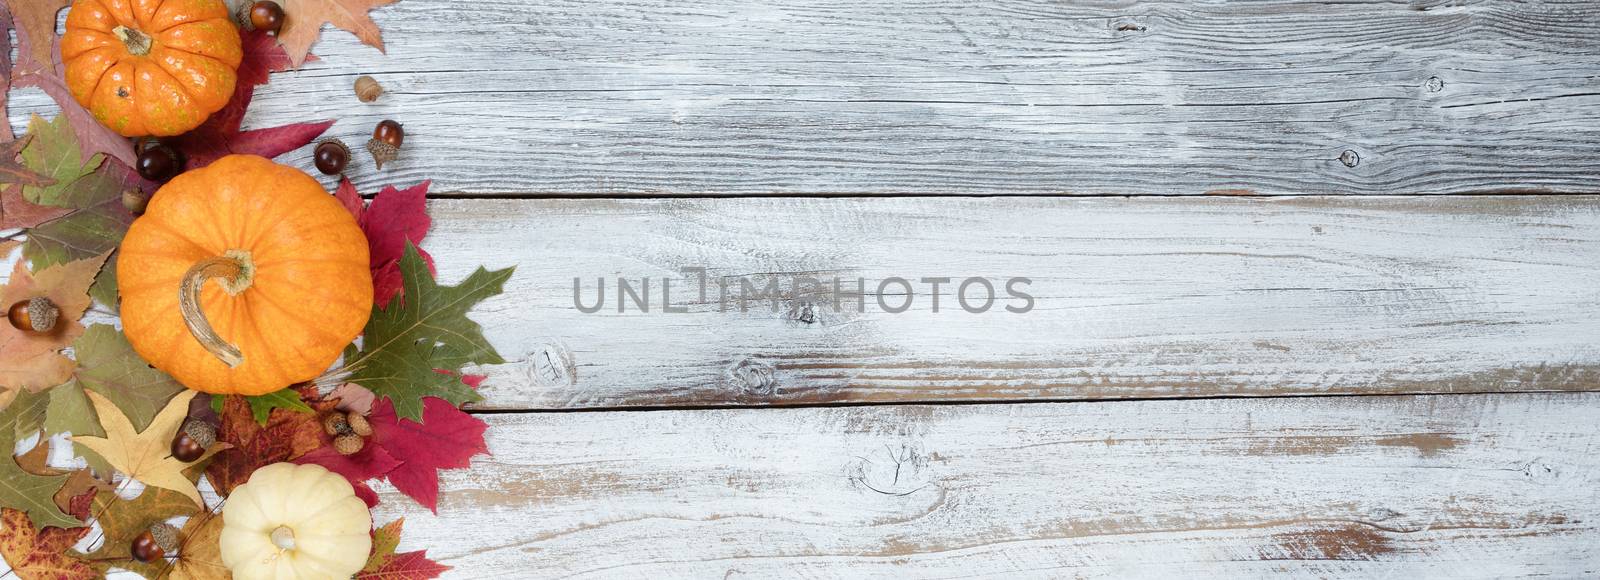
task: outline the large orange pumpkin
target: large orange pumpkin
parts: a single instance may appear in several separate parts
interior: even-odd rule
[[[172,179],[153,196],[143,216],[134,221],[121,245],[117,271],[123,327],[130,344],[146,361],[191,388],[209,393],[253,395],[265,394],[322,375],[362,330],[372,311],[373,291],[366,238],[352,216],[308,174],[257,156],[232,155]]]
[[[67,85],[74,98],[104,125],[124,136],[168,136],[190,131],[227,104],[233,92],[242,55],[240,37],[223,0],[76,0],[69,13],[61,43]]]

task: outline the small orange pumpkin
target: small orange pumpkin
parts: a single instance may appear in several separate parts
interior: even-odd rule
[[[121,245],[117,271],[123,327],[130,344],[145,360],[192,389],[217,394],[261,395],[312,379],[326,371],[364,327],[371,313],[373,294],[366,238],[350,213],[306,173],[257,156],[229,155],[205,167],[178,175],[156,192],[143,215],[133,223]]]
[[[61,43],[66,83],[74,98],[104,125],[124,136],[171,136],[190,131],[227,104],[235,88],[242,52],[240,37],[223,0],[76,0],[70,9]]]

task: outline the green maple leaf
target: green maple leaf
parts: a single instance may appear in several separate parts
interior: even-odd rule
[[[274,392],[263,395],[243,397],[251,411],[253,419],[259,424],[265,426],[273,409],[280,408],[295,412],[312,413],[316,411],[301,400],[300,395],[294,388],[290,387]],[[210,402],[211,409],[220,415],[224,412],[225,396],[213,396]]]
[[[72,208],[71,213],[31,228],[22,253],[34,270],[100,255],[117,248],[134,218],[122,203],[122,191],[130,186],[125,179],[126,167],[108,161],[97,170],[75,180],[52,198],[54,206]],[[112,308],[116,307],[116,256],[114,253],[102,269],[90,291],[95,300]]]
[[[353,346],[346,350],[346,368],[353,372],[348,381],[359,384],[392,401],[398,416],[421,422],[424,396],[443,398],[455,405],[482,399],[475,390],[462,384],[458,376],[440,373],[436,369],[458,373],[466,364],[496,364],[505,362],[482,335],[482,327],[465,316],[470,309],[483,300],[501,292],[513,269],[488,271],[480,267],[458,286],[439,287],[415,247],[408,243],[399,265],[404,282],[403,294],[391,302],[387,310],[375,307],[365,331],[360,351]]]
[[[98,153],[85,162],[82,157],[78,143],[65,115],[58,115],[53,121],[46,121],[36,114],[30,119],[28,130],[33,139],[21,152],[22,162],[30,171],[55,181],[48,186],[24,185],[23,195],[26,200],[39,205],[69,207],[63,199],[75,181],[92,174],[105,158]]]
[[[143,430],[171,398],[186,388],[169,375],[152,367],[137,354],[123,334],[111,325],[94,324],[73,344],[78,364],[75,374],[78,381],[84,387],[99,393],[115,404],[130,420],[136,429]]]
[[[72,344],[78,361],[74,381],[52,388],[49,392],[50,404],[44,420],[44,430],[50,434],[68,432],[75,435],[104,436],[103,431],[84,392],[86,388],[106,397],[124,412],[137,429],[144,429],[165,404],[185,388],[166,374],[151,367],[135,353],[123,334],[111,325],[96,324],[91,326]],[[97,454],[88,452],[81,444],[74,444],[77,454],[86,458],[93,469],[102,474],[111,473],[111,465]]]
[[[46,435],[69,433],[76,435],[103,436],[104,433],[86,396],[82,385],[78,381],[74,380],[49,389],[49,404],[43,425]],[[94,471],[101,474],[110,474],[113,470],[110,464],[97,454],[90,452],[80,444],[73,443],[76,455],[83,457]]]
[[[26,512],[36,528],[51,526],[69,528],[81,526],[81,521],[61,511],[54,501],[53,496],[66,482],[68,475],[38,475],[22,469],[11,454],[16,445],[15,427],[19,421],[35,414],[47,404],[49,398],[39,393],[31,393],[22,388],[14,401],[0,413],[0,449],[6,450],[6,458],[0,461],[0,504]]]

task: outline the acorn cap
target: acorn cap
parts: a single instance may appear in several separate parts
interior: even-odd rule
[[[336,451],[342,455],[351,455],[360,451],[364,446],[364,440],[359,436],[352,433],[346,433],[335,438],[333,444]]]
[[[373,157],[376,167],[381,170],[384,163],[395,160],[398,156],[399,148],[378,139],[370,139],[367,143],[366,147]]]
[[[173,526],[163,522],[159,522],[150,526],[149,530],[153,539],[158,547],[165,552],[172,553],[178,548],[178,542],[179,530]]]
[[[202,448],[209,448],[216,443],[216,430],[212,425],[204,421],[193,419],[189,419],[184,423],[183,428],[184,432],[197,444]]]
[[[30,325],[35,332],[47,332],[54,328],[60,311],[48,298],[37,296],[30,299],[27,304],[27,313]]]
[[[325,433],[331,436],[337,436],[350,433],[350,427],[344,415],[340,413],[330,413],[323,418],[322,423]]]
[[[374,433],[370,422],[365,416],[355,412],[349,412],[347,416],[347,421],[351,431],[355,434],[366,438]]]

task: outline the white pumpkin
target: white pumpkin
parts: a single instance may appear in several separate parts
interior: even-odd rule
[[[345,478],[320,466],[277,463],[257,469],[246,483],[239,486],[228,496],[222,513],[224,522],[220,538],[221,559],[237,580],[348,579],[365,565],[371,549],[371,515],[365,503],[359,498]]]

